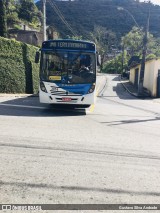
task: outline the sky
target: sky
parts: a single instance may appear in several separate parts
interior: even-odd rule
[[[160,0],[151,0],[152,3],[160,6]],[[144,2],[146,0],[141,0],[139,1]]]
[[[151,2],[155,4],[160,5],[160,0],[152,0]]]

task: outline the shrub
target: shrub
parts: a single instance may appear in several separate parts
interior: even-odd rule
[[[38,65],[34,63],[34,58],[37,48],[33,46],[13,40],[11,40],[0,37],[0,93],[36,93],[38,90],[38,83],[39,79],[38,75],[39,71]]]

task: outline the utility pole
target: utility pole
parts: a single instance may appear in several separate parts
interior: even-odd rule
[[[122,50],[122,69],[121,76],[123,76],[124,64],[124,54],[125,48],[123,43]]]
[[[43,41],[46,41],[46,0],[42,0],[43,2]]]
[[[149,6],[148,15],[146,27],[144,36],[143,41],[143,48],[142,57],[141,66],[139,78],[138,90],[138,94],[139,96],[143,95],[143,88],[144,76],[145,68],[146,54],[147,50],[148,36],[149,29],[150,15],[150,9],[151,3],[149,0]]]

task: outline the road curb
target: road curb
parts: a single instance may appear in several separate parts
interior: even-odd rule
[[[139,98],[137,94],[132,93],[123,83],[121,80],[120,76],[119,79],[119,80],[127,92],[131,94],[133,96]]]
[[[139,99],[142,99],[149,98],[149,96],[143,95],[139,95],[130,91],[123,83],[121,80],[121,77],[119,77],[119,80],[127,92],[133,96]]]

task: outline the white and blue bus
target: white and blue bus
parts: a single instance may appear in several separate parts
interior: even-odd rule
[[[40,76],[39,97],[41,103],[56,104],[64,104],[75,105],[81,107],[88,107],[95,102],[96,70],[96,57],[96,47],[94,43],[80,40],[60,39],[62,40],[52,40],[44,41],[42,44],[40,60]],[[37,52],[35,62],[39,62],[39,52]]]

